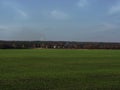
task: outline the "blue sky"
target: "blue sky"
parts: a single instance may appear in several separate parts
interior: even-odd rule
[[[120,42],[120,0],[0,0],[0,40],[43,40],[64,41],[90,41],[95,42],[93,41],[102,42]]]

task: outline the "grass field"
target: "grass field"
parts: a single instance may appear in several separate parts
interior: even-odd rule
[[[0,90],[120,90],[120,50],[62,50],[32,49],[24,49],[22,50],[0,50]]]

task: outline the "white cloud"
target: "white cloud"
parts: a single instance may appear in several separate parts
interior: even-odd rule
[[[61,11],[55,10],[54,10],[50,12],[51,16],[56,19],[68,19],[69,17],[70,16],[66,13]]]
[[[28,17],[27,13],[21,9],[14,7],[14,8],[18,14],[25,18]]]
[[[109,11],[108,13],[111,14],[116,14],[120,13],[120,3],[117,4],[112,6]]]
[[[21,9],[20,5],[17,4],[19,3],[5,1],[3,2],[3,6],[8,8],[9,9],[11,10],[9,11],[14,11],[16,15],[17,14],[19,16],[24,17],[22,18],[27,18],[28,16],[27,12],[26,12],[22,9]]]
[[[87,4],[88,6],[88,1],[86,0],[79,0],[78,4],[77,2],[78,7],[84,8]]]

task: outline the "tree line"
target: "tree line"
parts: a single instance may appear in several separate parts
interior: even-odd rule
[[[74,42],[70,41],[72,42],[68,41],[0,41],[0,49],[24,49],[37,48],[41,48],[56,49],[120,49],[120,43],[112,43],[96,42]]]

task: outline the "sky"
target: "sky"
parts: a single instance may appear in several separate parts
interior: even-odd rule
[[[0,40],[20,40],[24,41],[28,40],[30,41],[37,40],[54,41],[71,41],[100,42],[120,42],[120,0],[0,0]]]

